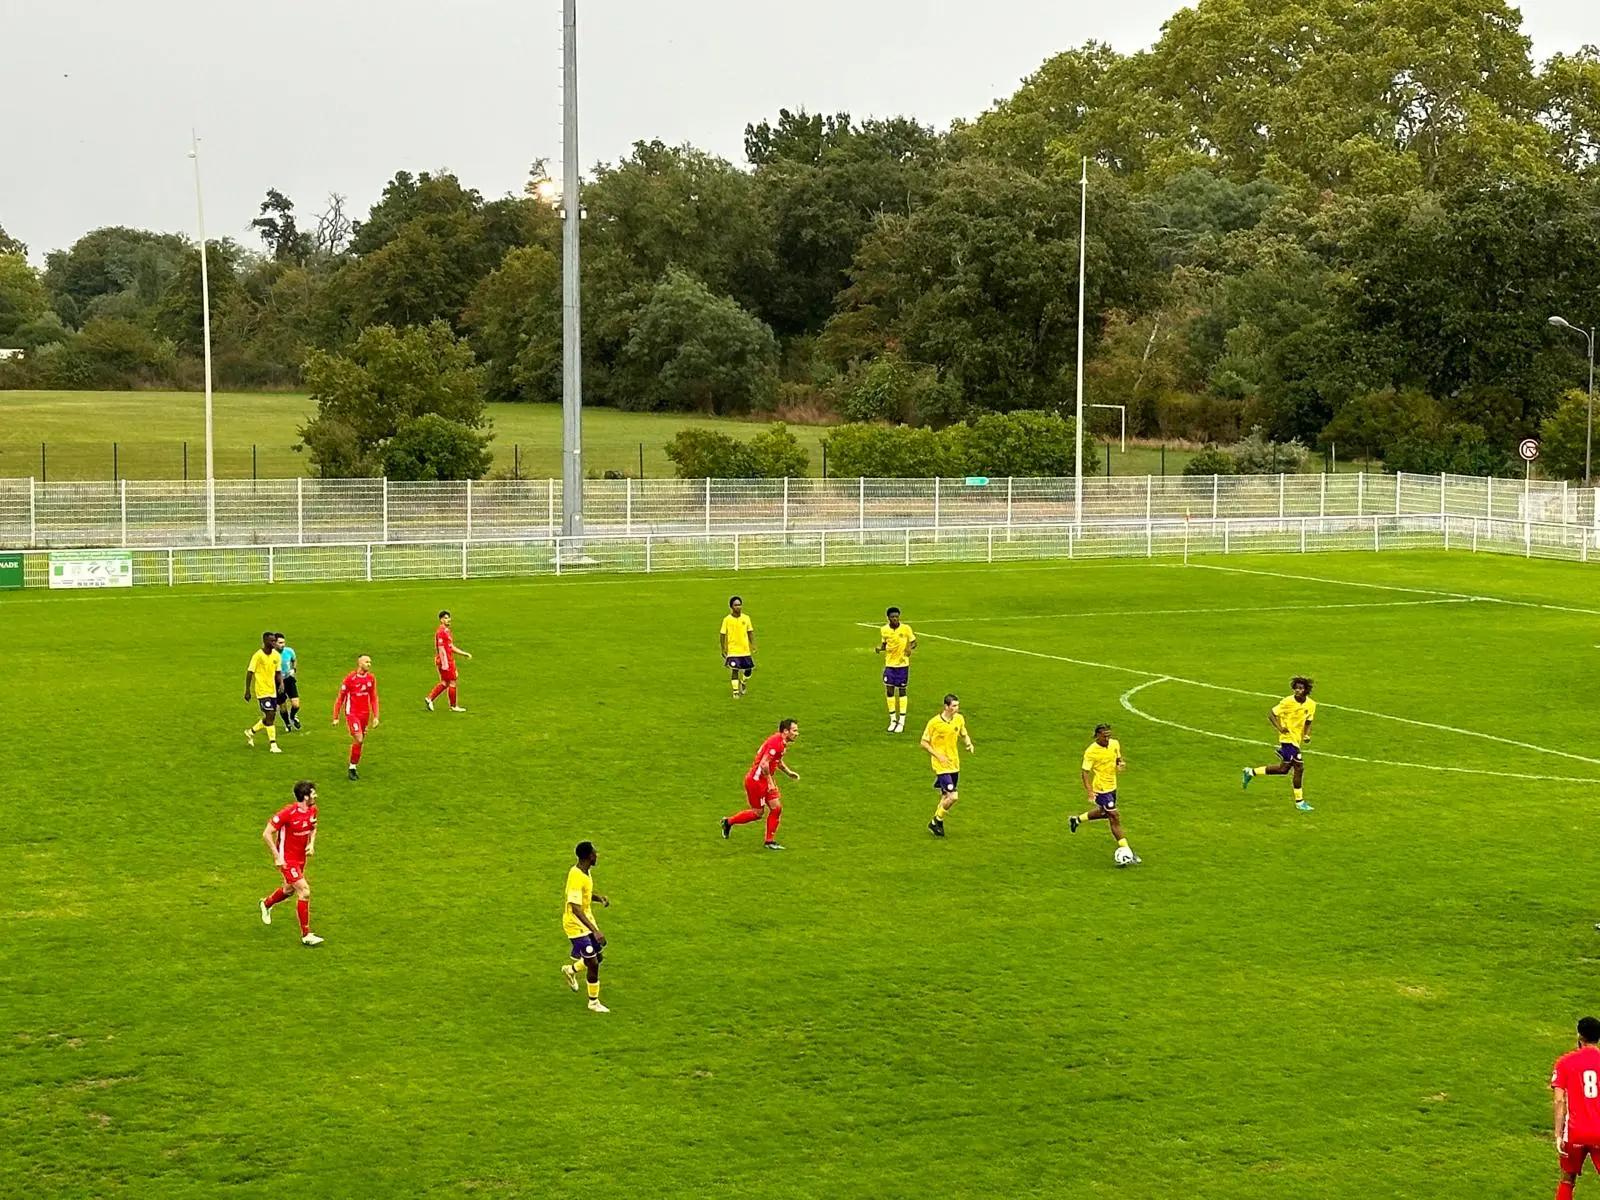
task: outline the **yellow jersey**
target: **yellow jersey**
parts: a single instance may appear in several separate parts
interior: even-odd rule
[[[1314,718],[1316,710],[1316,702],[1308,697],[1302,704],[1291,695],[1286,697],[1272,710],[1283,727],[1280,737],[1281,743],[1299,746],[1303,743],[1306,727]]]
[[[570,905],[577,904],[585,916],[592,920],[592,908],[593,883],[590,875],[575,865],[569,871],[566,882],[565,897],[562,909],[562,925],[565,935],[572,939],[590,934],[591,930],[573,915]]]
[[[1108,744],[1103,747],[1097,742],[1091,742],[1084,753],[1081,769],[1092,773],[1092,785],[1096,795],[1116,791],[1118,782],[1117,762],[1121,757],[1120,744],[1117,739],[1108,739]]]
[[[965,716],[958,712],[952,720],[946,721],[941,711],[930,720],[925,727],[923,738],[938,753],[948,760],[948,765],[943,765],[938,758],[930,756],[930,763],[935,774],[957,772],[960,768],[960,758],[957,741],[966,732]]]
[[[730,657],[744,657],[751,655],[751,644],[750,639],[753,632],[753,625],[750,618],[743,614],[737,617],[730,615],[724,617],[719,631],[726,639],[726,654]]]
[[[885,666],[896,668],[909,666],[911,645],[915,638],[914,632],[909,625],[902,623],[896,628],[886,624],[880,627],[880,639],[884,646]]]
[[[279,657],[276,653],[270,654],[262,650],[257,650],[252,656],[248,668],[253,678],[253,693],[256,699],[273,698],[277,695],[276,673],[279,668]]]

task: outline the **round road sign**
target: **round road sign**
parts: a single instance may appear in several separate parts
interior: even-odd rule
[[[1529,462],[1535,461],[1539,455],[1539,442],[1535,439],[1529,438],[1521,441],[1518,447],[1518,453],[1523,460]]]

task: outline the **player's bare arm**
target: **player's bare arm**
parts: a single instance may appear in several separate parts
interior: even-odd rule
[[[727,636],[725,632],[719,632],[718,638],[720,655],[725,663],[729,656],[728,651]]]
[[[1302,742],[1307,744],[1311,740],[1312,728],[1312,722],[1309,718],[1305,724],[1302,736]]]
[[[280,845],[277,836],[277,831],[270,820],[263,831],[262,836],[273,858],[275,865],[282,868],[285,864]]]
[[[963,738],[965,749],[968,753],[975,753],[975,748],[969,735],[963,729]]]
[[[1092,801],[1096,794],[1093,781],[1093,772],[1089,769],[1081,769],[1081,777],[1084,788],[1087,795]]]
[[[604,945],[605,937],[598,927],[584,911],[581,904],[569,901],[569,909],[576,920],[590,931],[598,943]]]
[[[253,672],[247,668],[245,683],[244,698],[247,702],[253,698]]]
[[[887,643],[886,641],[880,641],[876,648],[875,653],[883,653],[886,651]]]
[[[1283,725],[1275,710],[1269,710],[1268,716],[1269,721],[1273,728],[1280,734],[1287,732],[1286,727]]]
[[[306,851],[308,857],[314,855],[316,838],[317,835],[314,827],[310,837],[308,840]]]
[[[1562,1134],[1566,1126],[1568,1111],[1568,1102],[1566,1092],[1563,1088],[1553,1088],[1552,1092],[1553,1098],[1553,1133],[1554,1143],[1559,1153],[1565,1150]]]
[[[756,634],[753,628],[748,631],[748,635],[750,654],[753,658],[757,651],[757,643]]]
[[[599,904],[603,907],[610,908],[610,903],[609,898],[599,893],[592,893],[592,901]]]
[[[798,781],[800,777],[799,773],[791,768],[785,763],[780,762],[779,767],[786,775],[789,779]]]

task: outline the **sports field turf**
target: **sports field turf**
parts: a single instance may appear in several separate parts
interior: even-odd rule
[[[1157,562],[192,590],[0,597],[6,639],[4,901],[0,908],[0,1193],[7,1196],[1052,1197],[1523,1197],[1554,1189],[1546,1073],[1582,1013],[1600,1009],[1593,808],[1600,771],[1591,697],[1600,609],[1594,568],[1459,554],[1350,555]],[[255,902],[278,883],[258,834],[300,776],[320,784],[321,829],[309,872],[320,949],[299,946],[290,905],[264,929]],[[307,729],[277,758],[244,746],[243,668],[262,629],[284,628],[300,655]],[[608,1016],[593,1015],[562,985],[561,884],[579,838],[598,843]],[[1114,721],[1129,761],[1121,804],[1141,867],[1116,870],[1103,824],[1069,835],[1079,756],[1096,721]],[[757,743],[786,715],[801,720],[778,855],[761,852],[757,825],[717,835]],[[1240,787],[1240,766],[1270,756],[1266,710],[1295,671],[1315,675],[1320,705],[1301,815],[1281,778]],[[915,737],[946,689],[960,693],[975,743],[945,842],[928,836],[932,775]],[[385,708],[357,785],[342,779],[346,740],[327,725],[336,682],[359,651],[374,656]],[[920,634],[906,735],[886,736],[873,628],[894,602]],[[424,712],[435,611],[448,605],[472,662],[462,663],[464,715]],[[733,702],[716,653],[716,624],[737,589],[761,639],[751,697]]]

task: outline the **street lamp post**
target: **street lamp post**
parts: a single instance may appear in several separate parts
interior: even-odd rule
[[[1082,160],[1080,208],[1080,232],[1078,290],[1075,437],[1074,526],[1081,528],[1083,496],[1084,412],[1084,353],[1086,254],[1087,176],[1087,157]]]
[[[210,323],[207,245],[205,233],[197,134],[192,130],[189,156],[194,163],[197,221],[201,266],[204,379],[205,465],[206,516],[208,543],[216,543],[213,413],[212,353]]]
[[[1550,316],[1549,325],[1571,330],[1585,337],[1587,343],[1589,371],[1584,470],[1584,487],[1592,486],[1592,473],[1591,469],[1594,409],[1595,349],[1595,329],[1586,330],[1572,325],[1565,319],[1559,316]]]
[[[563,0],[563,165],[562,188],[563,220],[563,384],[562,533],[567,538],[582,537],[582,434],[580,240],[581,214],[577,64],[577,0]]]

